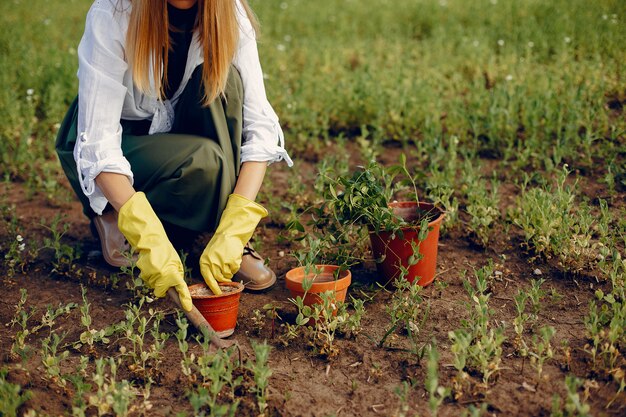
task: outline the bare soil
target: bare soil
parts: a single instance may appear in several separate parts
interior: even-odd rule
[[[507,322],[502,368],[496,381],[484,387],[477,375],[470,376],[470,386],[457,400],[446,400],[439,416],[459,416],[470,405],[488,404],[488,416],[549,416],[554,394],[565,397],[564,378],[569,373],[586,380],[581,396],[591,404],[593,416],[626,416],[626,396],[622,393],[610,408],[604,408],[617,390],[615,383],[594,371],[585,352],[586,334],[583,320],[596,288],[608,289],[608,285],[589,276],[568,276],[524,252],[520,247],[521,240],[514,230],[498,230],[496,241],[486,249],[477,248],[464,230],[445,230],[440,238],[437,281],[447,285],[430,285],[422,292],[431,308],[419,336],[422,344],[436,339],[440,353],[439,384],[452,387],[455,374],[447,333],[460,327],[460,321],[468,315],[464,303],[469,301],[462,281],[491,259],[501,273],[494,282],[491,299],[495,322]],[[284,347],[278,340],[281,321],[266,321],[263,328],[256,327],[251,319],[254,311],[271,302],[278,304],[278,313],[284,322],[293,322],[296,308],[289,303],[284,274],[297,263],[288,254],[296,244],[281,238],[282,224],[266,218],[257,231],[256,245],[278,276],[277,284],[266,293],[242,293],[237,330],[231,338],[241,344],[245,356],[251,355],[250,341],[266,341],[273,346],[269,364],[273,370],[269,390],[270,416],[393,416],[400,405],[394,391],[405,379],[419,382],[408,399],[412,410],[428,416],[428,395],[424,388],[425,364],[405,351],[409,346],[405,335],[398,333],[391,337],[391,347],[381,349],[377,345],[390,322],[386,310],[392,294],[375,286],[376,270],[373,264],[364,264],[352,269],[353,281],[348,293],[358,297],[368,296],[362,332],[354,338],[337,340],[340,354],[331,361],[315,356],[301,339]],[[0,300],[0,322],[10,323],[22,288],[28,291],[27,308],[36,310],[30,323],[36,324],[48,305],[72,302],[81,304],[81,284],[87,288],[94,328],[99,329],[123,320],[124,306],[131,297],[123,279],[114,289],[109,285],[111,275],[119,271],[107,266],[98,254],[99,244],[89,231],[89,224],[77,202],[52,203],[39,195],[29,196],[23,184],[8,185],[8,202],[16,204],[20,231],[27,244],[34,241],[38,247],[49,232],[39,224],[62,212],[71,226],[61,242],[82,247],[82,254],[74,270],[62,274],[51,271],[51,250],[41,249],[24,270],[10,277],[5,265],[1,273],[3,296]],[[68,415],[71,411],[72,388],[62,389],[46,379],[40,355],[43,332],[27,337],[32,351],[21,365],[10,358],[9,352],[17,327],[0,327],[1,366],[9,368],[8,379],[33,393],[21,410],[35,409],[42,415]],[[554,338],[555,358],[545,365],[543,377],[538,378],[535,370],[514,352],[512,321],[516,313],[513,297],[519,289],[530,287],[530,280],[540,276],[549,295],[543,300],[537,328],[549,324],[557,330]],[[154,405],[146,415],[173,416],[179,411],[192,412],[185,393],[190,385],[180,371],[181,354],[173,334],[176,330],[172,306],[163,298],[152,305],[167,312],[162,330],[172,335],[166,344],[157,382],[153,386],[149,401]],[[63,364],[63,372],[70,374],[76,368],[80,354],[90,356],[90,370],[95,358],[119,355],[120,342],[114,337],[109,345],[98,344],[92,352],[71,350],[71,355]],[[76,341],[82,331],[78,308],[58,319],[54,329],[58,333],[67,332],[65,341]],[[270,171],[271,187],[283,198],[288,181],[294,180],[285,166],[273,166]],[[255,396],[244,388],[235,392],[242,401],[237,416],[257,416]],[[206,236],[197,240],[187,260],[195,282],[202,282],[199,273],[194,266],[207,240]],[[297,174],[310,185],[315,175],[315,163],[303,160]],[[503,186],[503,205],[512,204],[517,191],[514,186]],[[399,150],[389,148],[383,158],[394,161]],[[119,377],[132,378],[129,369],[120,369]],[[7,232],[4,228],[0,237],[5,248]],[[192,343],[191,351],[198,355],[200,347]],[[245,375],[244,384],[250,385],[250,375]]]

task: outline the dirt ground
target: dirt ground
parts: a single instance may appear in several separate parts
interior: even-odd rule
[[[450,387],[455,373],[449,348],[448,332],[458,328],[466,313],[463,303],[469,300],[462,284],[465,275],[492,259],[501,273],[495,281],[490,302],[496,321],[507,322],[502,368],[496,380],[487,387],[480,386],[480,378],[471,377],[472,386],[458,401],[446,400],[439,416],[460,416],[469,405],[488,404],[487,416],[550,416],[553,394],[565,395],[564,378],[569,372],[587,380],[580,394],[591,405],[594,416],[626,416],[626,395],[622,394],[608,410],[604,408],[617,390],[615,383],[593,371],[583,347],[587,344],[583,319],[588,310],[588,303],[597,288],[608,288],[607,284],[585,276],[567,277],[547,264],[532,260],[520,247],[521,240],[514,231],[497,233],[496,241],[486,250],[475,247],[461,230],[447,230],[440,238],[437,280],[446,282],[447,287],[431,285],[422,291],[430,306],[430,312],[418,336],[423,344],[436,338],[440,356],[439,384]],[[411,409],[422,415],[428,415],[428,394],[424,388],[425,360],[420,363],[402,349],[408,347],[405,335],[397,333],[389,349],[376,346],[389,322],[386,309],[392,294],[372,285],[375,275],[375,264],[364,264],[352,270],[354,280],[349,293],[359,297],[362,291],[373,298],[366,306],[362,332],[353,339],[338,339],[339,354],[332,362],[316,356],[299,340],[285,347],[272,334],[269,320],[259,333],[252,323],[253,311],[270,302],[277,302],[282,320],[293,321],[296,308],[287,301],[289,294],[285,287],[284,274],[297,263],[289,255],[290,245],[279,238],[280,226],[266,218],[258,230],[261,251],[278,276],[277,286],[262,294],[243,293],[236,332],[232,337],[243,347],[244,356],[251,353],[250,340],[267,340],[273,347],[269,363],[273,372],[269,390],[270,416],[393,416],[400,405],[394,389],[409,378],[420,382],[408,398]],[[40,195],[30,197],[22,184],[11,184],[7,190],[8,202],[16,204],[21,233],[26,240],[42,241],[48,232],[40,226],[42,218],[50,219],[59,212],[66,214],[71,227],[63,239],[64,244],[81,244],[82,256],[78,263],[81,271],[73,276],[60,276],[51,271],[49,250],[42,250],[25,271],[9,278],[5,266],[2,272],[3,297],[0,301],[0,321],[4,324],[12,320],[22,287],[28,291],[27,307],[37,310],[32,320],[35,324],[48,304],[81,302],[80,282],[87,287],[94,328],[103,328],[122,319],[130,294],[121,281],[118,289],[110,289],[106,280],[114,271],[98,256],[99,244],[90,233],[89,224],[77,202],[52,204]],[[515,315],[513,296],[521,288],[529,288],[531,279],[538,277],[537,268],[546,280],[544,287],[550,294],[543,301],[537,327],[551,325],[557,330],[554,338],[555,358],[545,364],[544,379],[538,380],[534,369],[516,355],[511,342],[514,336],[512,322]],[[8,379],[33,393],[21,410],[34,409],[45,415],[65,415],[71,408],[72,389],[63,390],[45,379],[40,354],[32,353],[22,367],[9,360],[8,353],[16,330],[2,325],[0,332],[1,367],[9,367]],[[180,372],[180,355],[174,334],[176,327],[173,314],[168,314],[162,327],[171,334],[164,351],[161,379],[152,387],[150,402],[154,405],[147,415],[168,416],[180,411],[192,412],[184,391],[188,383]],[[114,337],[109,345],[100,345],[91,353],[72,351],[69,359],[64,362],[63,371],[68,373],[77,366],[79,354],[89,354],[91,359],[118,354],[119,344]],[[79,310],[75,308],[69,315],[57,319],[56,333],[67,332],[66,341],[77,340],[82,331]],[[237,416],[256,415],[254,394],[239,390],[242,401]],[[271,185],[278,190],[290,180],[285,165],[270,168]],[[315,171],[315,161],[303,161],[300,168],[306,181]],[[503,205],[512,204],[516,191],[514,187],[504,185]],[[40,352],[42,333],[26,339],[35,352]],[[194,262],[202,248],[203,241],[199,239],[187,261]],[[159,300],[155,306],[174,312],[166,300]],[[394,160],[398,149],[390,149],[386,159]],[[129,377],[129,370],[121,369],[119,377]],[[561,348],[564,339],[569,341],[569,351]],[[191,351],[199,354],[200,347],[192,343]],[[199,273],[194,271],[195,279],[200,282]],[[276,334],[282,330],[276,322]]]

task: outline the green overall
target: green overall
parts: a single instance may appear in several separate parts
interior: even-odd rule
[[[201,67],[197,67],[175,106],[175,120],[171,132],[151,135],[146,134],[149,121],[132,121],[122,120],[122,151],[131,166],[134,177],[134,188],[145,193],[154,210],[162,221],[186,229],[199,232],[214,231],[230,194],[234,189],[240,166],[240,150],[242,137],[243,87],[238,71],[231,67],[224,98],[218,98],[208,107],[201,107],[202,88]],[[78,99],[70,107],[60,128],[56,142],[56,150],[66,175],[83,206],[84,213],[91,218],[95,215],[80,185],[73,153],[77,137]]]

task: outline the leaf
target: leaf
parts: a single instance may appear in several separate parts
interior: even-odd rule
[[[336,199],[337,199],[337,194],[335,189],[333,185],[331,184],[329,184],[329,189],[332,196]]]

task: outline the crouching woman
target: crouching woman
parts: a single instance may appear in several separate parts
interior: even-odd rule
[[[87,14],[85,31],[79,46],[78,95],[65,117],[57,138],[56,149],[65,172],[100,238],[105,260],[116,267],[127,263],[122,254],[126,239],[137,252],[141,278],[162,298],[172,286],[178,292],[183,308],[190,311],[192,304],[188,289],[183,279],[183,265],[165,230],[173,228],[197,232],[215,231],[200,258],[200,270],[208,286],[217,294],[221,293],[218,283],[230,280],[237,274],[249,289],[260,290],[272,286],[277,278],[248,243],[259,221],[269,213],[255,201],[269,163],[285,160],[291,167],[292,162],[284,148],[284,138],[275,113],[266,97],[256,43],[256,22],[245,0],[96,0]]]

